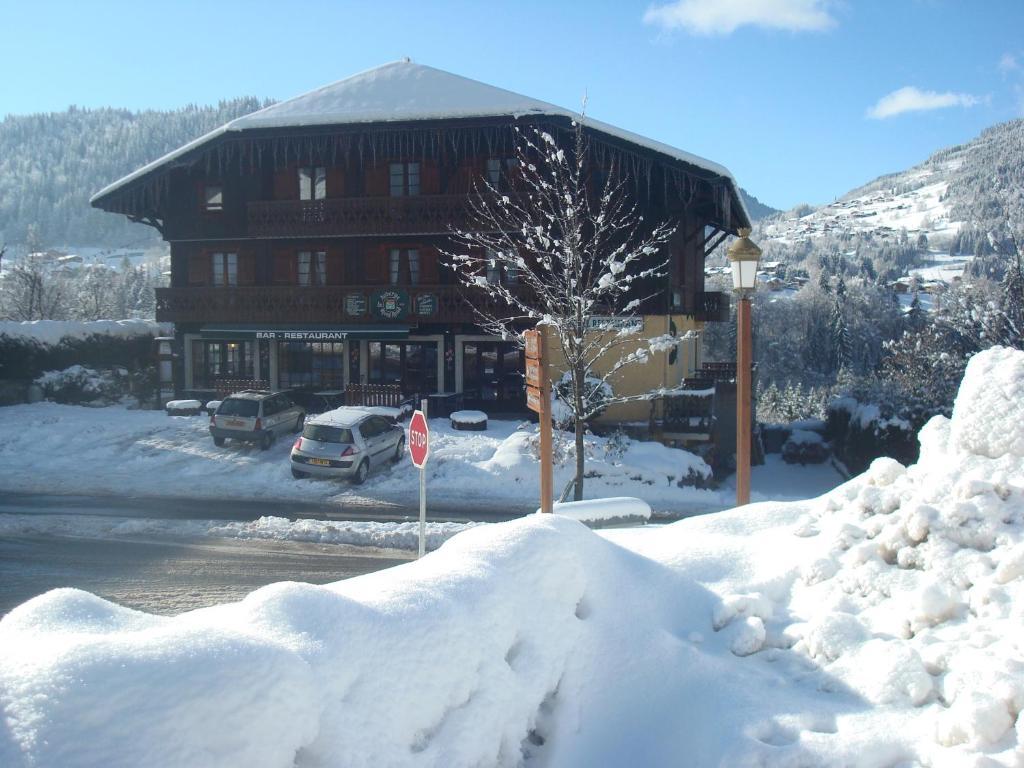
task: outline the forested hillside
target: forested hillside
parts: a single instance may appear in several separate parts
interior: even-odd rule
[[[114,247],[145,244],[159,240],[154,229],[128,222],[125,217],[112,215],[90,208],[87,202],[93,193],[122,176],[234,118],[269,104],[251,96],[219,102],[218,106],[190,106],[168,111],[149,110],[138,112],[115,108],[83,109],[73,107],[63,112],[22,116],[9,115],[0,122],[0,242],[24,243],[30,226],[36,226],[38,242],[44,246],[65,245]]]

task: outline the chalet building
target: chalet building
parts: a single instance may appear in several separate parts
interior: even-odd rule
[[[441,259],[453,227],[471,228],[468,203],[480,179],[498,186],[514,183],[515,127],[542,126],[560,142],[571,142],[574,112],[422,65],[401,61],[367,71],[232,121],[115,182],[92,197],[92,205],[155,227],[171,246],[171,287],[157,290],[157,320],[174,322],[177,392],[222,391],[243,382],[275,388],[339,389],[350,384],[398,384],[406,395],[461,392],[464,405],[494,412],[520,410],[524,405],[523,357],[516,345],[485,334],[474,323],[473,307],[488,300],[483,290],[463,288]],[[671,273],[642,306],[643,321],[651,332],[678,334],[680,345],[640,374],[644,385],[672,388],[701,369],[699,343],[685,333],[728,316],[728,296],[704,291],[704,257],[723,237],[750,223],[734,180],[725,168],[671,147],[587,118],[584,122],[592,153],[601,165],[617,164],[648,221],[675,220],[679,226],[671,245]],[[486,274],[487,281],[515,282],[516,274]]]

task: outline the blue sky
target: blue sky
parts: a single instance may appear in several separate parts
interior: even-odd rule
[[[801,202],[823,203],[879,175],[918,163],[936,149],[971,139],[988,125],[1024,115],[1024,0],[682,0],[651,3],[604,0],[492,2],[261,2],[142,1],[50,2],[5,2],[0,50],[6,72],[0,80],[0,115],[59,110],[69,105],[167,108],[243,95],[285,98],[402,56],[568,107],[577,107],[586,92],[590,115],[728,165],[743,186],[767,203],[784,209]]]

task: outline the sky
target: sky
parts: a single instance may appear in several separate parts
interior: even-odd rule
[[[132,0],[52,1],[1,0],[0,54],[6,72],[0,79],[0,115],[58,111],[70,106],[165,109],[246,95],[283,99],[402,57],[574,109],[586,101],[589,115],[724,164],[750,193],[776,208],[825,203],[878,176],[914,165],[941,148],[969,140],[991,124],[1024,116],[1024,0],[659,0],[653,3],[624,0],[520,0],[514,3],[411,0],[373,2]]]

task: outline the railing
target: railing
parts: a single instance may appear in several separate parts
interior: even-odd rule
[[[156,289],[156,319],[161,322],[197,323],[212,322],[257,323],[327,323],[332,324],[446,322],[471,322],[477,319],[474,308],[486,311],[500,310],[495,299],[485,291],[454,285],[396,286],[380,285],[309,286],[274,286],[167,288]]]
[[[669,433],[697,435],[709,435],[714,422],[715,380],[708,378],[686,379],[680,388],[659,397],[660,403],[661,426],[664,432]]]
[[[727,322],[730,318],[730,295],[723,292],[700,292],[695,294],[693,312],[694,318],[699,321],[714,322]]]
[[[471,224],[470,199],[469,195],[417,195],[401,197],[379,197],[337,198],[313,201],[260,201],[247,203],[247,235],[252,236],[294,237],[315,236],[411,234],[446,234],[453,228],[465,228]]]
[[[401,385],[373,384],[349,384],[345,389],[345,405],[350,406],[379,406],[400,408],[404,405],[412,406],[415,402],[415,394],[408,396],[404,393]]]

